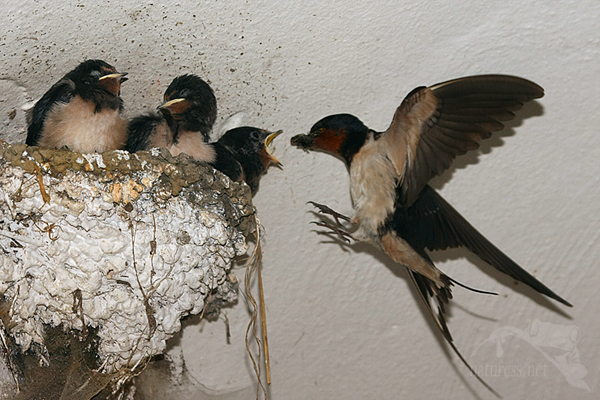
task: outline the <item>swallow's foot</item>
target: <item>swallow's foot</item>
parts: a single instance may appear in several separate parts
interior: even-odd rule
[[[317,203],[312,201],[307,202],[318,208],[319,212],[319,213],[331,215],[339,226],[343,226],[340,221],[340,219],[346,221],[346,222],[350,222],[350,218],[333,210],[327,206],[322,204]]]
[[[343,241],[350,244],[351,242],[350,238],[351,239],[355,241],[359,241],[351,235],[348,231],[338,226],[334,226],[323,221],[313,221],[312,223],[316,224],[318,226],[323,227],[329,229],[334,233]],[[341,226],[341,224],[337,223]]]

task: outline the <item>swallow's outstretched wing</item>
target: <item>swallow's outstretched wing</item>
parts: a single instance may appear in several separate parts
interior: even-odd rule
[[[573,306],[530,274],[511,259],[495,246],[480,233],[430,186],[426,185],[410,208],[396,208],[393,219],[390,223],[399,236],[410,239],[410,243],[416,248],[426,248],[432,251],[458,247],[465,247],[496,269],[531,287],[537,291],[568,306]]]
[[[385,147],[400,179],[400,201],[406,207],[410,206],[430,179],[446,170],[451,164],[454,158],[478,147],[481,140],[490,137],[492,132],[501,130],[505,126],[499,121],[508,121],[515,117],[514,111],[519,110],[525,102],[542,97],[544,92],[540,86],[525,79],[504,75],[482,75],[456,79],[428,87],[419,87],[410,92],[397,109],[390,127],[383,133],[381,138],[385,143]]]

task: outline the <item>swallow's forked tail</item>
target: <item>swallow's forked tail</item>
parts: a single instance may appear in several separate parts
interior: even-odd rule
[[[453,342],[453,339],[447,326],[445,318],[445,307],[452,297],[451,288],[452,282],[471,290],[487,294],[495,294],[493,293],[470,288],[460,283],[445,275],[441,276],[445,285],[441,288],[429,279],[407,268],[410,277],[419,292],[420,296],[444,337],[449,345],[462,362],[481,383],[493,394],[498,398],[503,397],[495,390],[473,369],[462,355]]]

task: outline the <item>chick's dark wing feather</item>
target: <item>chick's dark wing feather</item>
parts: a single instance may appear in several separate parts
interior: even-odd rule
[[[229,177],[233,182],[238,182],[244,179],[244,174],[240,164],[230,150],[218,142],[208,144],[215,150],[215,160],[210,163],[213,167]]]
[[[72,80],[65,78],[58,82],[49,89],[35,105],[31,114],[31,120],[28,129],[26,144],[32,146],[37,145],[42,135],[45,120],[52,109],[57,103],[68,103],[75,95],[75,84]]]
[[[156,132],[157,126],[164,121],[164,117],[161,115],[153,113],[149,113],[149,114],[137,116],[130,121],[128,125],[128,135],[125,149],[131,153],[139,151],[149,150],[151,147],[151,138]]]
[[[478,148],[481,140],[491,137],[492,132],[501,130],[505,126],[500,122],[514,119],[514,114],[525,102],[544,96],[543,88],[530,81],[517,77],[502,75],[482,75],[456,79],[429,87],[421,87],[414,90],[406,97],[396,111],[391,125],[382,136],[387,145],[389,157],[401,178],[400,199],[403,205],[408,206],[412,204],[428,181],[448,168],[456,156]]]

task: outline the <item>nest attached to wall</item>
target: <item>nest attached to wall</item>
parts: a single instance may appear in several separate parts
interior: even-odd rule
[[[27,366],[15,364],[13,355],[19,352],[34,352],[40,365],[52,365],[54,353],[65,354],[65,344],[53,345],[60,332],[71,332],[67,347],[69,353],[78,353],[75,367],[71,358],[65,367],[74,370],[65,379],[60,398],[89,399],[109,383],[130,375],[151,357],[164,352],[167,340],[181,329],[181,317],[200,313],[208,303],[225,304],[237,301],[237,279],[230,272],[233,257],[247,253],[246,237],[255,231],[254,209],[248,187],[234,182],[211,167],[197,162],[183,154],[175,158],[163,149],[133,154],[115,150],[102,154],[81,154],[65,151],[1,143],[0,149],[0,282],[2,337],[7,353],[6,366],[17,379],[11,389],[10,382],[0,386],[0,393],[16,392],[20,381],[27,388]],[[73,331],[83,340],[73,341]]]

